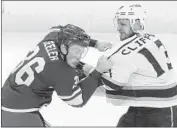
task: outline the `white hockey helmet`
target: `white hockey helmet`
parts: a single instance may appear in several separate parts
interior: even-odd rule
[[[114,25],[116,20],[116,26],[117,24],[117,20],[120,19],[129,19],[130,21],[131,26],[134,32],[138,33],[143,30],[144,30],[145,20],[146,13],[141,6],[142,5],[136,4],[132,4],[134,5],[125,6],[121,6],[117,11],[115,15],[114,21]],[[137,21],[140,22],[140,26],[141,26],[139,29],[135,28],[135,25]],[[119,27],[118,25],[117,27]]]

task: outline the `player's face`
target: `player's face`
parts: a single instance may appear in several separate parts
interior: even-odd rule
[[[134,36],[134,31],[133,31],[131,26],[130,23],[129,19],[118,19],[117,22],[117,31],[119,32],[120,36],[120,40],[122,41],[132,36],[133,34]]]
[[[71,67],[76,68],[76,67],[78,64],[80,60],[81,59],[84,52],[84,47],[76,44],[72,44],[74,45],[70,45],[68,49],[68,53],[66,57],[67,61],[67,62]]]

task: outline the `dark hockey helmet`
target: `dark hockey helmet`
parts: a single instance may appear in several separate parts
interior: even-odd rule
[[[85,47],[89,46],[90,38],[90,36],[86,34],[84,30],[79,27],[78,27],[74,25],[68,24],[64,26],[59,25],[59,26],[52,27],[52,29],[58,29],[58,35],[56,45],[59,46],[62,44],[66,45],[67,47],[72,44],[77,44]]]

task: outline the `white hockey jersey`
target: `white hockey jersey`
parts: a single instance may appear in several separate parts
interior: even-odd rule
[[[106,90],[107,100],[115,105],[123,105],[141,107],[167,107],[177,105],[177,84],[174,77],[174,71],[169,59],[166,49],[162,42],[153,35],[148,34],[144,34],[140,36],[135,35],[121,42],[122,46],[118,45],[104,54],[110,58],[114,63],[114,65],[110,72],[103,74],[102,82]]]

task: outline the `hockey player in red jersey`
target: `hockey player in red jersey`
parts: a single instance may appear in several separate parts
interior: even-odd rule
[[[85,32],[85,31],[78,27],[70,24],[64,26],[59,26],[52,28],[53,31],[48,34],[35,48],[34,50],[29,52],[26,57],[11,73],[2,88],[2,126],[5,127],[26,127],[33,126],[37,127],[46,126],[46,124],[42,116],[39,111],[42,106],[46,105],[51,103],[53,91],[56,91],[59,97],[65,102],[69,105],[76,107],[81,107],[85,105],[96,89],[98,87],[101,74],[111,68],[112,64],[107,58],[102,56],[99,60],[97,64],[96,68],[88,71],[84,71],[85,67],[80,67],[79,62],[84,53],[84,49],[90,46],[95,47],[101,51],[105,51],[106,49],[111,47],[111,44],[97,41],[90,38]],[[82,68],[84,70],[80,70],[78,67]]]
[[[140,4],[135,5],[125,6],[120,7],[116,14],[115,21],[116,19],[117,30],[119,33],[121,42],[107,52],[106,53],[111,60],[115,63],[110,71],[102,75],[102,81],[106,90],[107,100],[115,105],[130,106],[128,112],[121,117],[117,126],[120,127],[177,127],[177,85],[173,67],[170,61],[167,51],[164,46],[162,41],[155,36],[156,35],[148,34],[143,32],[144,28],[145,13]]]

